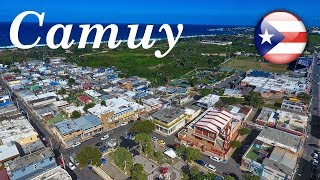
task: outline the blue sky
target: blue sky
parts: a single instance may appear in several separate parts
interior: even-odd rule
[[[20,13],[27,10],[31,10],[46,13],[45,22],[68,22],[91,23],[150,23],[155,24],[172,23],[195,24],[232,25],[255,25],[260,18],[265,14],[273,10],[288,10],[300,16],[307,26],[320,25],[320,15],[319,10],[320,4],[320,0],[158,0],[137,0],[133,2],[133,0],[120,0],[109,2],[109,0],[53,0],[49,2],[48,0],[2,0],[0,7],[0,21],[11,22]],[[34,19],[27,19],[30,21],[36,20]]]

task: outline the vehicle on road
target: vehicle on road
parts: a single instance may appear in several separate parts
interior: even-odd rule
[[[210,159],[217,162],[221,162],[223,160],[221,158],[214,156],[209,156]]]
[[[163,146],[165,145],[165,142],[163,140],[159,140],[158,143],[159,144]]]
[[[205,167],[209,170],[213,172],[217,171],[216,170],[215,166],[214,166],[210,164],[206,164]]]
[[[71,161],[70,163],[69,161],[68,166],[72,171],[76,169],[76,167]]]
[[[196,160],[195,162],[199,165],[204,167],[206,164],[207,163],[205,163],[201,160]]]
[[[99,149],[101,153],[102,153],[106,152],[107,148],[106,146],[101,146]]]
[[[157,137],[153,136],[152,139],[154,141],[158,141],[159,139]]]
[[[101,136],[101,140],[105,140],[109,138],[109,134],[104,135],[102,138]]]
[[[128,124],[128,122],[123,122],[122,121],[121,126],[124,126]]]
[[[127,139],[134,140],[135,139],[135,135],[132,133],[127,133]]]
[[[313,158],[312,165],[315,167],[319,166],[318,165],[318,160],[314,159]]]
[[[106,164],[107,160],[105,158],[101,158],[101,162],[102,164]]]
[[[229,160],[224,159],[220,162],[225,163],[229,162],[227,161]]]
[[[72,148],[73,148],[78,146],[82,143],[78,142],[74,144],[73,143]]]
[[[102,146],[103,143],[101,142],[99,142],[94,145],[97,147]]]

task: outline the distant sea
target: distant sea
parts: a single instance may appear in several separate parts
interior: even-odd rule
[[[228,26],[206,25],[184,25],[184,30],[182,34],[183,37],[204,36],[216,35],[227,34],[236,34],[245,32],[245,29],[243,27],[235,26]],[[46,35],[51,27],[59,23],[46,23],[41,27],[38,26],[38,23],[22,23],[20,29],[19,37],[20,41],[24,44],[31,44],[35,41],[38,36],[42,38],[38,45],[46,44]],[[8,47],[12,46],[9,35],[11,23],[0,23],[0,48]],[[118,24],[118,33],[117,40],[126,40],[131,29],[127,28],[128,24]],[[70,38],[78,42],[80,38],[82,30],[79,25],[88,23],[62,23],[65,24],[73,24],[73,29]],[[166,38],[165,32],[160,33],[158,32],[160,25],[155,25],[153,29],[152,37],[150,38],[157,39],[162,39]],[[137,35],[137,39],[142,38],[145,30],[146,24],[140,24],[139,29]],[[60,42],[62,35],[62,30],[58,30],[55,37],[55,42]],[[89,43],[94,41],[95,35],[94,30],[89,36],[87,42]],[[103,37],[102,41],[108,41],[110,33],[110,30],[108,30]],[[171,25],[175,37],[177,34],[177,25]],[[105,27],[110,24],[100,24]],[[95,25],[92,22],[91,25]]]

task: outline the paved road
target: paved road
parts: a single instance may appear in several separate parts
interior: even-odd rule
[[[298,180],[302,180],[308,178],[310,178],[311,174],[312,166],[312,159],[313,159],[311,155],[314,151],[320,148],[320,140],[319,142],[320,136],[320,128],[319,105],[319,101],[320,97],[319,90],[319,80],[320,68],[317,64],[319,60],[318,59],[318,55],[316,54],[315,53],[314,62],[311,68],[312,68],[312,72],[309,79],[310,79],[311,87],[311,93],[310,93],[312,98],[311,102],[310,107],[311,116],[309,118],[310,122],[308,126],[307,133],[306,144],[305,142],[304,152],[302,157],[299,161],[297,172],[295,178]]]

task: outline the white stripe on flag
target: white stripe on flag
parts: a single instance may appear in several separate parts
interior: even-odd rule
[[[270,50],[267,54],[301,54],[303,51],[306,45],[306,43],[280,43],[278,44]]]
[[[280,32],[306,32],[306,30],[304,24],[301,22],[303,21],[266,21],[270,24],[276,29]]]

